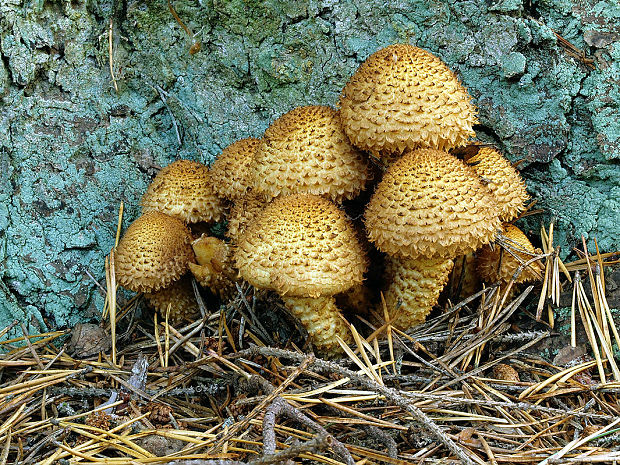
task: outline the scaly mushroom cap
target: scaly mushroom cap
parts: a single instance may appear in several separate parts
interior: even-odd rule
[[[345,86],[340,99],[340,109],[344,130],[353,144],[361,149],[370,151],[380,159],[382,153],[388,156],[395,153],[400,154],[407,149],[426,147],[447,150],[465,144],[469,138],[475,135],[472,126],[477,123],[475,108],[470,97],[453,72],[437,57],[425,50],[406,44],[397,44],[389,46],[374,53],[363,63]]]
[[[251,186],[250,166],[254,153],[260,142],[260,139],[254,138],[246,138],[236,142],[226,147],[211,166],[209,171],[212,183],[213,190],[220,197],[234,202],[243,197]]]
[[[274,199],[248,227],[239,239],[235,256],[236,265],[242,277],[256,287],[276,290],[281,295],[305,297],[314,297],[332,295],[341,292],[362,281],[366,265],[366,259],[352,226],[342,211],[327,199],[307,194],[300,194]]]
[[[219,221],[223,216],[225,209],[223,202],[214,192],[212,188],[208,167],[200,163],[187,160],[178,160],[163,168],[157,175],[142,198],[141,203],[143,213],[158,211],[178,218],[189,223],[195,223],[200,221],[211,222]]]
[[[456,158],[445,152],[431,149],[420,149],[407,153],[388,168],[372,197],[365,212],[365,221],[370,240],[382,251],[390,255],[405,257],[451,258],[471,251],[492,240],[500,227],[496,202],[489,189],[482,184],[472,169]]]
[[[338,203],[343,200],[355,198],[363,188],[370,177],[370,168],[364,155],[350,144],[342,129],[337,110],[324,106],[307,106],[293,109],[273,122],[266,131],[253,159],[250,169],[254,177],[254,189],[269,198],[288,194],[306,193],[325,196]]]
[[[166,287],[186,273],[188,269],[188,263],[195,260],[194,253],[190,245],[192,238],[190,232],[181,220],[159,212],[151,212],[143,215],[134,221],[129,227],[120,241],[115,253],[115,272],[118,283],[127,289],[138,292],[153,292]]]
[[[199,314],[198,304],[197,304],[190,277],[186,274],[184,277],[167,287],[151,293],[145,293],[144,297],[153,308],[162,316],[161,320],[164,319],[170,305],[169,322],[174,325],[195,319]]]
[[[231,209],[228,216],[228,227],[226,235],[232,242],[236,243],[239,237],[244,231],[246,227],[263,209],[268,203],[263,194],[250,190],[244,197],[237,200]]]
[[[519,173],[505,157],[498,151],[490,147],[483,146],[473,155],[464,157],[464,162],[471,166],[487,185],[493,193],[497,200],[500,211],[500,219],[503,221],[510,221],[516,218],[520,212],[524,210],[524,204],[529,198],[524,181],[521,177]]]
[[[505,223],[503,226],[503,234],[506,238],[511,250],[519,259],[515,258],[509,251],[503,250],[499,244],[495,244],[493,250],[489,245],[485,245],[479,252],[477,258],[477,269],[481,279],[488,283],[493,283],[497,282],[506,283],[512,278],[514,273],[522,264],[527,262],[532,259],[534,255],[541,254],[541,251],[533,246],[529,240],[519,228],[511,224]],[[519,283],[539,279],[539,274],[542,270],[542,264],[536,260],[527,267],[526,266],[514,282]]]

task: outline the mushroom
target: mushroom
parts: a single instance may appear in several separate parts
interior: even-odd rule
[[[164,319],[169,308],[169,322],[174,325],[187,321],[193,321],[199,314],[198,307],[189,274],[185,274],[181,279],[164,288],[157,291],[145,293],[144,297],[152,307],[160,313]],[[190,266],[194,264],[190,262]]]
[[[398,308],[398,316],[393,324],[404,329],[423,322],[435,303],[453,265],[452,259],[471,251],[492,240],[500,227],[499,214],[495,201],[489,189],[482,184],[472,169],[456,158],[445,152],[432,149],[419,149],[407,153],[389,167],[368,204],[365,214],[365,222],[370,240],[382,251],[389,255],[388,268],[394,278],[385,294],[385,300],[392,311]]]
[[[466,144],[467,140],[475,135],[473,125],[477,123],[476,110],[469,95],[456,76],[438,57],[423,49],[407,44],[395,44],[379,50],[371,55],[360,66],[343,89],[340,99],[340,112],[344,130],[352,143],[358,148],[371,152],[376,158],[389,160],[400,155],[406,150],[426,147],[445,150]]]
[[[138,292],[153,292],[166,287],[178,279],[188,271],[188,264],[196,259],[190,244],[192,239],[190,232],[181,220],[159,212],[148,212],[136,219],[128,228],[120,241],[115,253],[115,272],[118,283],[127,289]]]
[[[479,145],[472,145],[463,150],[458,150],[454,153],[458,156],[462,154],[464,162],[471,166],[493,193],[500,209],[500,219],[505,222],[514,220],[524,208],[524,204],[529,198],[524,181],[517,170],[513,166],[500,152],[491,147]]]
[[[525,234],[518,227],[505,222],[502,226],[507,245],[511,251],[504,250],[496,244],[493,248],[486,244],[479,252],[477,258],[477,268],[479,276],[487,283],[494,283],[498,282],[502,285],[506,285],[513,277],[516,271],[524,264],[528,262],[536,255],[542,254],[541,250],[535,248]],[[519,275],[515,277],[515,283],[521,283],[541,279],[542,264],[537,260],[524,267]]]
[[[204,287],[208,288],[222,299],[228,299],[236,290],[235,284],[237,273],[233,266],[231,247],[225,242],[218,238],[204,235],[192,242],[192,247],[196,256],[197,264],[191,262],[189,265],[190,270],[198,282]]]
[[[253,187],[256,192],[264,194],[267,200],[281,195],[304,193],[324,196],[337,203],[356,197],[363,188],[370,177],[369,163],[361,152],[350,144],[342,129],[337,110],[324,106],[307,106],[293,109],[275,120],[267,129],[256,151],[250,168],[254,177]]]
[[[149,186],[141,201],[143,213],[158,211],[180,219],[188,223],[207,222],[217,222],[224,216],[225,204],[216,195],[211,186],[208,167],[200,163],[187,160],[178,160],[163,168]]]
[[[299,319],[306,329],[316,350],[326,356],[334,356],[341,352],[336,335],[348,342],[352,340],[348,327],[341,317],[333,296],[361,282],[366,265],[366,258],[352,226],[342,211],[326,199],[307,193],[276,198],[247,228],[240,238],[234,255],[235,263],[242,277],[255,287],[275,290],[282,298],[288,310]]]
[[[252,177],[250,175],[250,167],[255,151],[260,143],[260,139],[254,138],[246,138],[233,143],[226,147],[211,166],[209,170],[213,190],[220,197],[235,202],[245,196],[250,186]]]
[[[231,209],[228,216],[228,226],[226,235],[234,244],[245,229],[245,228],[262,210],[268,203],[264,195],[251,189],[244,197],[237,200]]]

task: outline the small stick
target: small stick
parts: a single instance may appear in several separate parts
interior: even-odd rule
[[[118,94],[119,90],[118,86],[114,72],[113,65],[113,20],[114,19],[110,18],[109,25],[108,37],[109,55],[109,67],[111,76],[116,93]]]
[[[163,104],[170,114],[172,122],[175,132],[179,146],[183,145],[182,144],[182,140],[179,129],[178,124],[174,115],[167,102],[167,97],[166,99],[165,93],[161,87],[157,85],[154,86],[151,86],[157,91]]]
[[[233,425],[228,431],[228,432],[221,436],[214,445],[210,448],[209,453],[213,453],[227,441],[230,439],[241,430],[245,428],[253,418],[257,416],[269,404],[287,388],[307,367],[314,359],[313,354],[305,358],[302,358],[300,366],[290,375],[271,393],[262,401],[241,421]]]
[[[401,395],[394,389],[383,386],[368,378],[359,375],[355,372],[345,368],[334,362],[330,362],[320,359],[316,359],[310,364],[316,369],[340,374],[359,384],[380,394],[408,413],[453,453],[455,454],[464,465],[474,465],[474,461],[467,455],[463,448],[459,447],[446,433],[424,413],[418,408],[411,404],[409,400]],[[266,347],[255,347],[242,351],[234,355],[248,356],[255,355],[272,356],[292,359],[299,361],[303,360],[303,355],[293,352],[281,349],[277,349]]]
[[[331,435],[320,425],[308,417],[299,410],[291,405],[281,397],[277,396],[273,401],[265,413],[263,421],[263,452],[265,456],[274,455],[276,448],[275,425],[276,417],[282,414],[301,423],[305,426],[319,432],[319,437],[330,438],[330,444],[336,453],[349,465],[355,465],[355,462],[344,445],[338,441]]]
[[[20,321],[20,325],[23,333],[25,341],[31,353],[35,359],[37,364],[41,370],[45,369],[43,364],[32,344],[29,337],[27,329],[24,323]]]
[[[190,39],[194,41],[189,50],[190,56],[196,53],[201,50],[201,45],[200,41],[196,40],[194,35],[187,25],[185,25],[175,10],[170,0],[168,0],[168,4],[169,10],[178,23],[188,35]]]

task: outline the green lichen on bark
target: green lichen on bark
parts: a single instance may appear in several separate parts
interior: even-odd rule
[[[165,1],[40,1],[23,4],[18,0],[0,2],[0,326],[17,316],[61,328],[98,313],[102,307],[101,293],[85,272],[102,279],[104,258],[113,244],[119,203],[126,202],[125,227],[138,213],[138,200],[157,168],[181,157],[209,163],[227,145],[240,138],[260,136],[271,120],[296,106],[307,104],[336,105],[340,90],[361,61],[378,48],[396,42],[410,42],[438,54],[458,73],[480,109],[480,137],[501,147],[512,160],[524,159],[523,173],[546,215],[529,221],[536,230],[541,220],[557,219],[558,242],[567,253],[581,235],[596,236],[601,250],[620,249],[617,225],[620,221],[620,139],[618,122],[620,47],[618,43],[619,6],[612,0],[597,3],[589,0],[500,1],[402,0],[387,3],[374,0],[325,1],[181,0],[174,2],[175,9],[203,46],[195,55],[188,54],[192,41],[172,16]],[[561,46],[553,29],[593,59],[593,70]],[[113,66],[120,92],[114,92],[108,61],[108,33],[111,19],[113,36]]]

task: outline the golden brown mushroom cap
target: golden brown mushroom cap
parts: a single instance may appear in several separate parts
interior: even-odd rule
[[[516,218],[520,212],[524,210],[524,203],[530,198],[526,188],[525,183],[519,173],[505,157],[498,151],[490,147],[483,146],[472,156],[465,156],[464,161],[473,168],[476,173],[481,177],[493,193],[497,200],[500,211],[500,219],[503,221],[510,221]]]
[[[445,150],[465,144],[469,138],[475,136],[472,126],[477,123],[476,112],[470,97],[453,72],[437,57],[425,50],[406,44],[398,44],[389,46],[374,53],[363,63],[345,86],[340,99],[340,109],[344,130],[353,144],[361,149],[370,151],[380,159],[382,153],[387,154],[402,153],[407,149],[427,147]]]
[[[254,177],[254,189],[269,198],[288,194],[306,193],[325,196],[336,202],[356,197],[363,188],[370,177],[370,171],[368,162],[363,154],[350,144],[342,129],[337,110],[324,106],[307,106],[293,109],[273,122],[267,129],[254,157],[250,168]]]
[[[235,201],[245,195],[251,184],[252,178],[250,175],[250,166],[254,153],[260,142],[260,139],[254,138],[246,138],[235,142],[224,149],[210,168],[209,172],[211,177],[213,190],[220,197],[228,200]]]
[[[490,283],[500,282],[507,283],[519,267],[533,258],[533,256],[542,252],[534,248],[527,236],[517,227],[511,224],[505,223],[503,226],[503,235],[505,236],[507,245],[510,249],[519,259],[506,250],[502,251],[502,247],[498,243],[492,248],[486,245],[477,253],[477,269],[480,276],[485,282]],[[536,274],[542,272],[542,266],[540,262],[531,262],[530,266],[524,268],[520,275],[516,278],[515,282],[520,283],[535,280],[540,277]]]
[[[120,241],[115,253],[115,270],[118,283],[127,289],[139,292],[153,292],[165,287],[177,280],[188,271],[188,263],[195,261],[194,253],[190,244],[192,239],[190,232],[181,220],[159,212],[150,212],[141,216],[131,224]]]
[[[225,207],[221,199],[217,197],[212,188],[208,167],[200,163],[187,160],[178,160],[163,168],[157,175],[148,188],[141,201],[143,213],[158,211],[178,218],[189,223],[193,223],[201,221],[210,222],[220,221],[224,213]]]
[[[331,295],[341,292],[362,281],[366,265],[366,259],[352,226],[342,211],[327,199],[307,194],[299,194],[274,199],[248,227],[239,239],[235,256],[236,265],[242,277],[255,287],[273,289],[282,295],[305,297],[313,297]]]
[[[445,152],[431,149],[420,149],[407,153],[388,168],[372,197],[365,212],[365,223],[370,239],[382,252],[403,257],[451,258],[471,251],[492,240],[500,227],[496,202],[489,189],[482,184],[472,169],[456,158]]]

